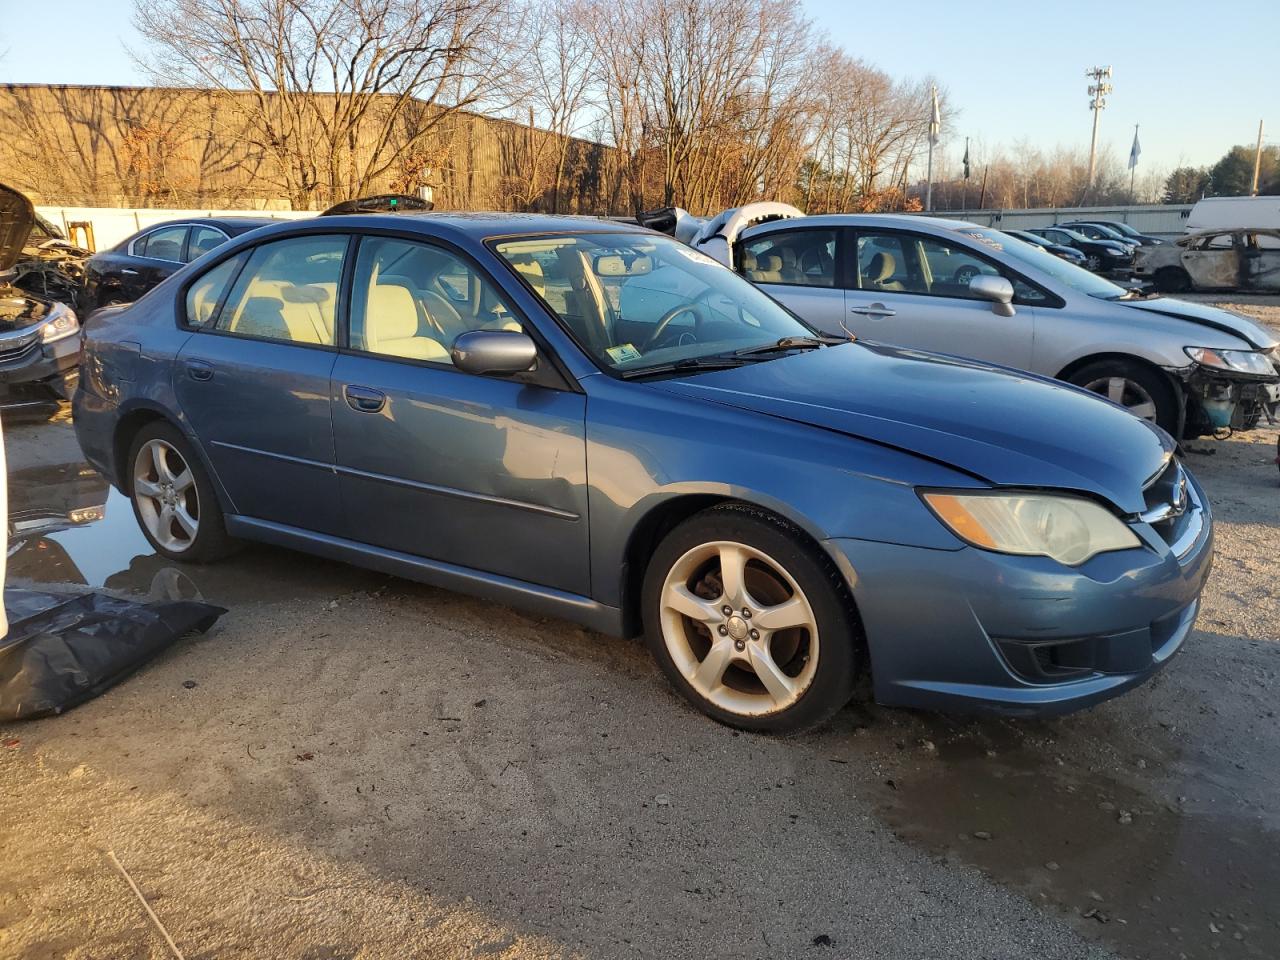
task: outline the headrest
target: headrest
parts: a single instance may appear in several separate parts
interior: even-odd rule
[[[741,267],[746,270],[757,270],[758,262],[756,255],[749,251],[744,251],[741,256]]]
[[[875,282],[882,282],[892,276],[896,266],[896,262],[891,254],[884,252],[877,252],[872,258],[868,267],[866,279]]]
[[[302,285],[287,285],[282,288],[281,295],[285,301],[293,303],[313,303],[318,304],[326,302],[330,296],[329,292],[321,286],[312,284],[304,284]]]
[[[783,264],[788,268],[795,267],[797,263],[797,259],[794,250],[789,247],[783,247],[780,252]]]
[[[545,292],[544,272],[540,262],[531,257],[511,261],[513,267],[520,273],[540,296]]]
[[[776,255],[767,255],[758,258],[759,269],[765,272],[776,272],[781,270],[782,266],[782,260],[780,256]]]

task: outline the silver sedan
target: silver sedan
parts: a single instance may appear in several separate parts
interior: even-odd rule
[[[821,331],[991,361],[1068,381],[1101,394],[1182,438],[1210,434],[1225,428],[1250,429],[1280,401],[1277,338],[1252,320],[1221,309],[1169,298],[1142,296],[994,229],[958,221],[918,216],[869,214],[796,217],[751,225],[729,240],[730,265]]]

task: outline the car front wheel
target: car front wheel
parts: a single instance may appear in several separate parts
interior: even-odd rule
[[[788,733],[822,723],[847,703],[851,696],[862,638],[847,586],[832,561],[789,523],[746,505],[726,505],[700,513],[672,531],[659,545],[646,572],[643,598],[647,643],[664,673],[683,695],[709,716],[734,727]]]
[[[1179,427],[1180,412],[1176,393],[1164,375],[1139,363],[1116,359],[1092,363],[1075,372],[1069,379],[1071,383],[1099,394],[1123,406],[1136,416],[1157,424],[1176,438]]]
[[[129,494],[136,517],[148,540],[160,554],[170,559],[207,563],[226,555],[234,549],[236,543],[227,535],[222,513],[210,480],[188,442],[177,429],[168,423],[157,422],[143,428],[132,442],[129,457]]]

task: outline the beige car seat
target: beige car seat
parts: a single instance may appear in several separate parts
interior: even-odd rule
[[[900,281],[888,279],[893,275],[896,268],[896,262],[892,255],[884,251],[874,254],[862,278],[863,289],[868,289],[900,292],[906,290]]]
[[[364,322],[365,349],[380,354],[406,358],[450,362],[449,352],[439,340],[419,334],[419,312],[413,293],[403,285],[391,283],[374,283],[369,286]]]

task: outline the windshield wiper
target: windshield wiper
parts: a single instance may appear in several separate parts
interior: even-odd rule
[[[711,356],[686,358],[668,363],[636,369],[622,371],[618,374],[624,379],[629,379],[665,373],[697,370],[726,369],[745,365],[751,361],[735,355],[709,355]]]
[[[753,346],[736,351],[734,356],[742,357],[779,351],[799,349],[814,349],[825,346],[848,342],[845,338],[832,337],[788,336],[781,338],[775,342]]]

